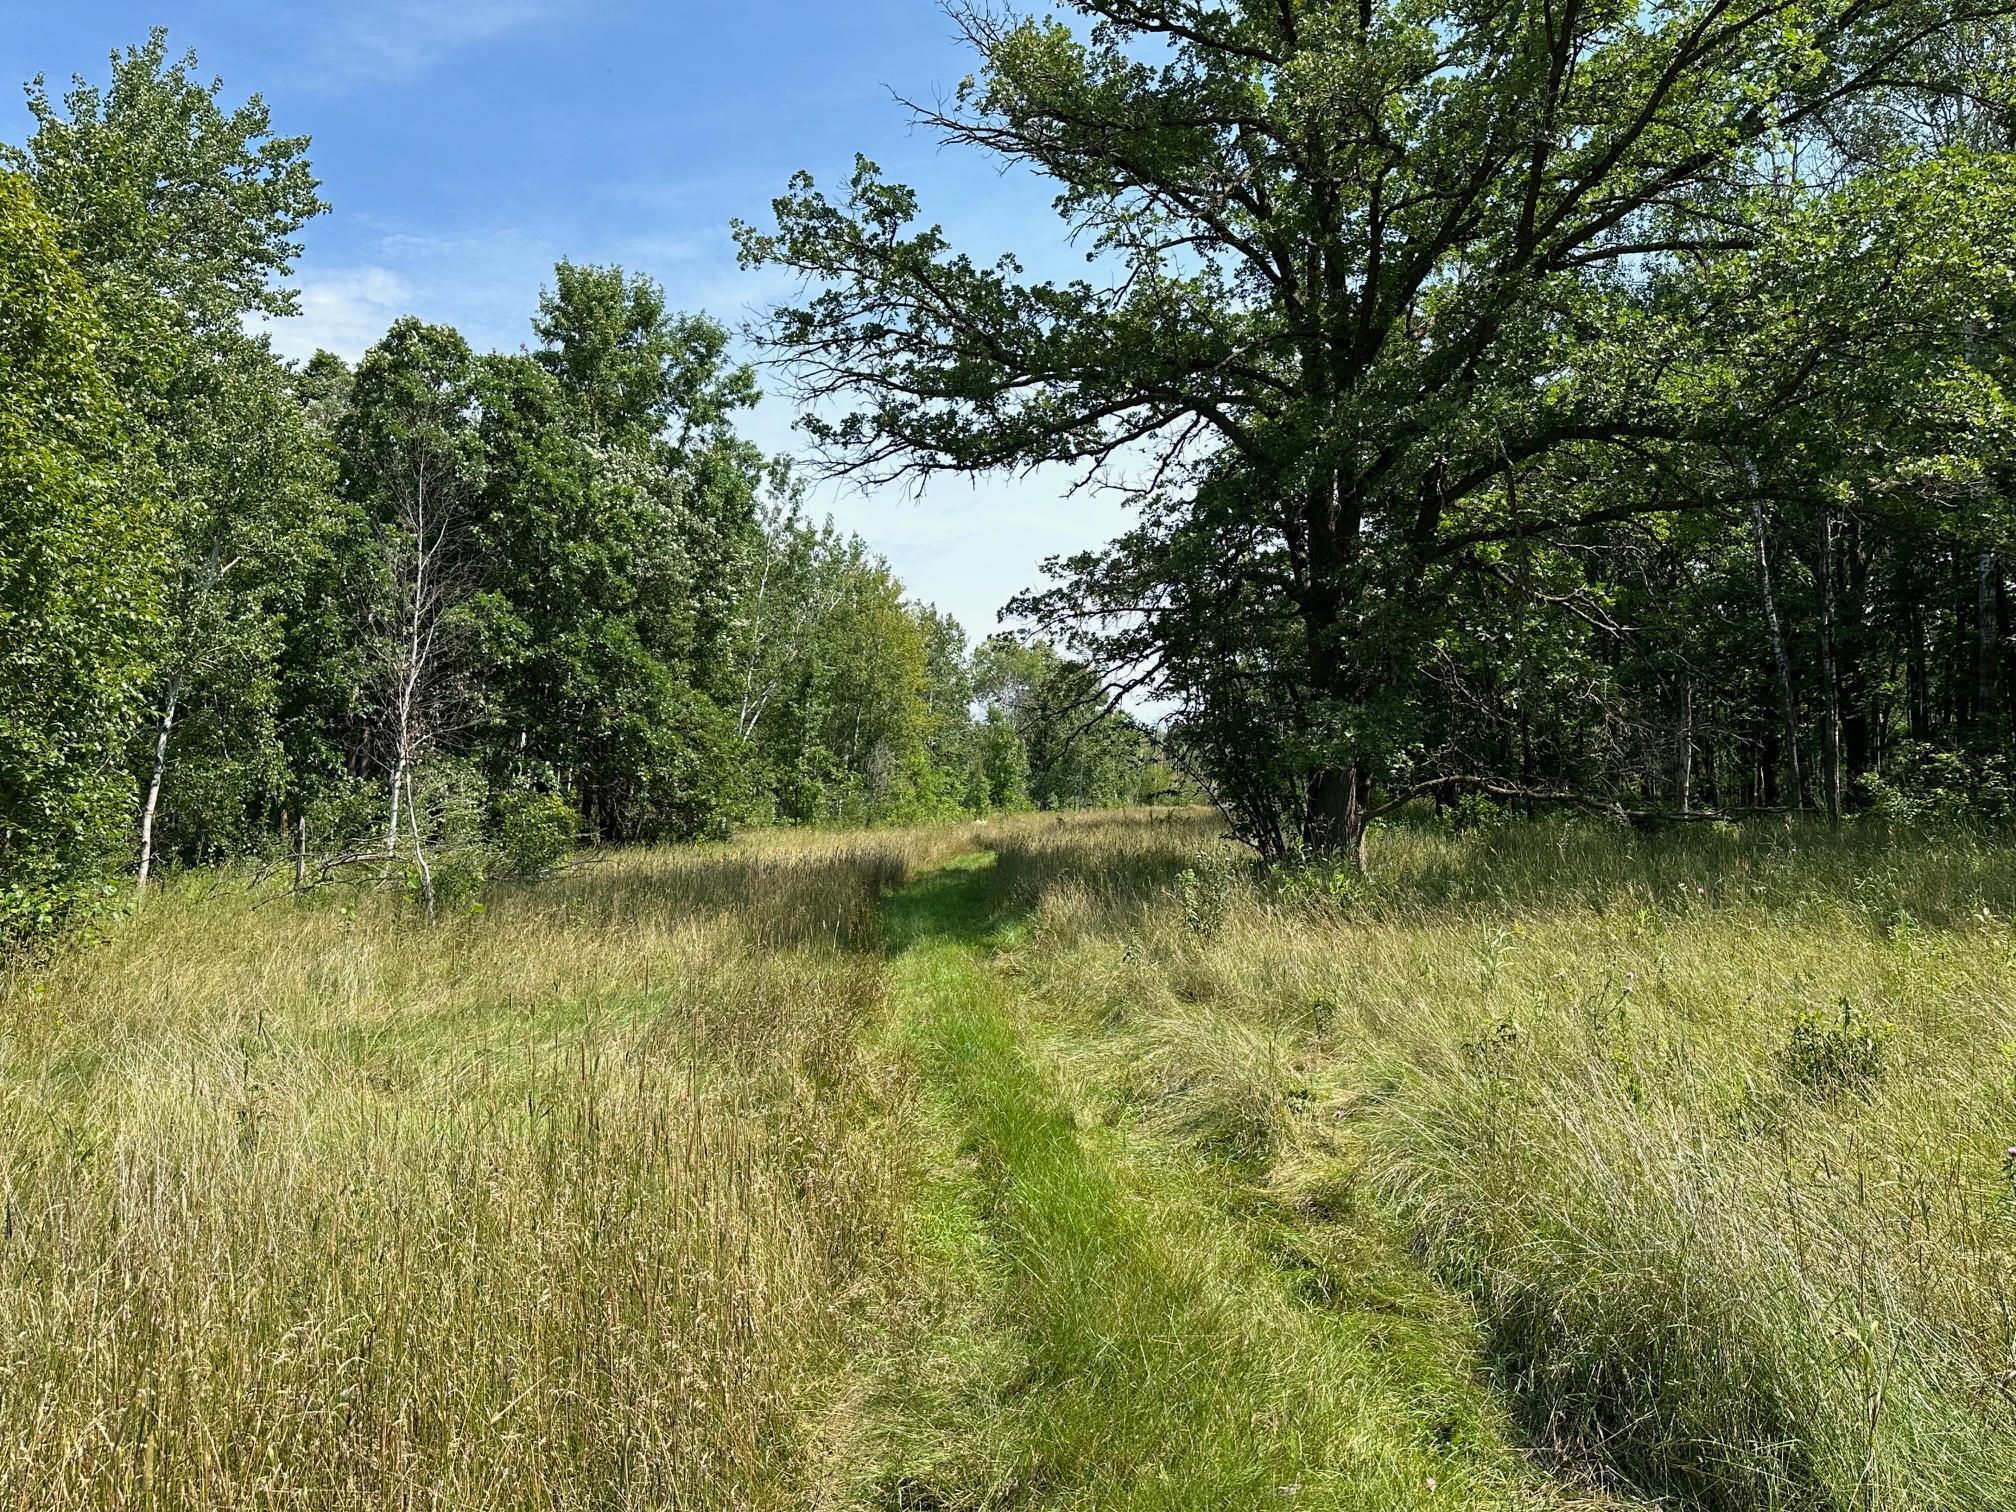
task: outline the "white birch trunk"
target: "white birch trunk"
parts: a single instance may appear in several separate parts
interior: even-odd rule
[[[171,678],[157,733],[154,758],[148,790],[143,804],[136,892],[144,897],[149,884],[154,854],[153,838],[160,797],[163,789],[171,739],[182,689],[182,674],[179,669]]]

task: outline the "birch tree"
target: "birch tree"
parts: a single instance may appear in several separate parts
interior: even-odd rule
[[[138,890],[144,895],[160,849],[164,819],[191,859],[208,859],[187,848],[201,841],[224,854],[243,845],[248,824],[281,808],[289,785],[276,720],[277,669],[288,631],[285,614],[299,601],[301,582],[325,547],[333,475],[324,453],[306,434],[303,413],[263,342],[221,335],[178,381],[164,622],[158,641],[151,692],[152,716],[140,750]],[[193,736],[196,745],[178,805],[173,769]]]
[[[412,802],[415,780],[428,754],[470,721],[469,627],[463,611],[478,582],[469,508],[480,474],[473,425],[473,356],[454,330],[401,319],[358,366],[340,436],[345,491],[366,510],[377,546],[376,583],[366,620],[368,690],[385,793],[385,852],[400,850],[402,810]],[[406,816],[416,856],[425,844],[418,816]]]

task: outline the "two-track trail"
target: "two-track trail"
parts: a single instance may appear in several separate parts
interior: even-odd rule
[[[996,917],[991,854],[976,854],[929,873],[888,899],[888,930],[899,1031],[924,1074],[946,1176],[932,1202],[961,1211],[970,1234],[963,1280],[1005,1354],[980,1413],[970,1402],[936,1434],[985,1439],[927,1472],[893,1478],[883,1499],[890,1507],[1309,1508],[1558,1508],[1572,1503],[1497,1429],[1498,1415],[1460,1410],[1489,1390],[1474,1378],[1423,1381],[1440,1356],[1392,1348],[1389,1322],[1313,1296],[1271,1255],[1258,1225],[1226,1204],[1204,1173],[1188,1172],[1088,1113],[1045,1065],[1043,1024],[1016,998]]]

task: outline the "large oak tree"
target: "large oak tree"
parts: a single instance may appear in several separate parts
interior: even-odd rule
[[[1973,340],[2006,281],[2008,167],[1992,148],[1934,128],[1956,100],[1996,113],[2004,78],[1996,52],[2012,0],[1511,0],[1076,0],[1069,23],[959,2],[950,9],[981,59],[978,74],[918,117],[945,138],[1054,180],[1060,227],[1090,253],[1085,279],[1032,280],[1015,259],[975,262],[920,219],[917,198],[864,162],[838,200],[801,176],[775,205],[775,229],[741,228],[744,261],[796,270],[809,291],[773,316],[828,465],[873,480],[1065,462],[1137,490],[1140,526],[1108,551],[1061,564],[1065,582],[1025,606],[1105,659],[1118,686],[1158,692],[1228,808],[1263,849],[1356,853],[1376,805],[1456,774],[1424,762],[1422,681],[1459,621],[1459,592],[1504,544],[1716,507],[1767,486],[1782,449],[1819,426],[1903,426],[1882,407],[1904,375],[1947,392],[1980,390]]]

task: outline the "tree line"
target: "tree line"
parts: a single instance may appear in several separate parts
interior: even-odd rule
[[[1107,549],[1052,563],[1052,583],[1019,606],[1122,690],[1147,690],[1172,709],[1168,740],[1264,854],[1361,857],[1368,823],[1409,804],[1570,804],[1644,818],[1928,805],[2005,818],[2015,805],[2011,345],[2016,263],[2016,7],[2005,0],[1682,0],[1647,6],[1571,0],[1074,0],[1053,17],[951,0],[977,67],[959,91],[914,113],[946,143],[1050,181],[1063,235],[1090,253],[1083,277],[1047,282],[954,248],[905,188],[867,162],[834,194],[801,175],[741,240],[745,263],[797,271],[812,293],[774,312],[771,341],[795,365],[812,439],[830,470],[873,479],[1066,463],[1135,497],[1139,522]]]
[[[302,137],[277,136],[258,96],[234,107],[158,34],[114,58],[107,86],[30,87],[33,136],[0,152],[0,941],[20,941],[145,887],[160,868],[291,853],[303,881],[392,865],[433,904],[443,856],[537,868],[584,842],[690,840],[760,823],[851,823],[1133,801],[1170,785],[1144,729],[1101,703],[1097,676],[1048,647],[996,636],[970,648],[960,625],[917,601],[863,542],[807,517],[792,473],[736,431],[758,390],[722,325],[672,309],[656,283],[616,268],[559,263],[518,353],[477,353],[453,328],[402,318],[353,367],[326,352],[299,366],[278,359],[258,326],[296,310],[288,282],[301,228],[324,210]]]
[[[281,364],[250,328],[287,313],[298,230],[322,210],[302,139],[276,136],[257,98],[231,110],[156,38],[59,102],[33,88],[34,136],[4,156],[0,417],[0,886],[13,933],[101,896],[113,875],[313,841],[323,856],[426,854],[461,836],[697,837],[744,823],[865,819],[1116,799],[1169,784],[1139,726],[1105,710],[1133,693],[1168,711],[1156,741],[1265,855],[1360,858],[1369,824],[1409,804],[1569,804],[1649,821],[1776,811],[2016,811],[2010,321],[2016,287],[2016,0],[1680,0],[1656,6],[1367,0],[1073,0],[1057,18],[947,0],[978,61],[962,88],[916,114],[948,142],[1046,178],[1087,272],[1048,282],[955,249],[910,192],[864,161],[837,195],[801,175],[738,240],[745,264],[795,271],[810,291],[769,320],[819,466],[867,482],[1063,463],[1134,495],[1135,526],[1017,602],[1044,642],[966,644],[861,545],[805,518],[794,478],[736,431],[756,392],[725,331],[621,270],[562,264],[518,354],[476,354],[451,330],[403,320],[359,363]]]

